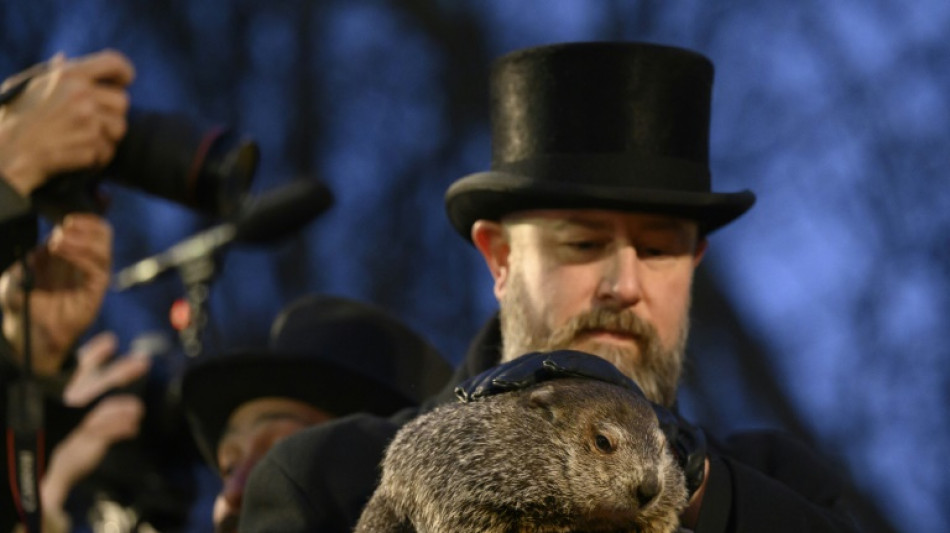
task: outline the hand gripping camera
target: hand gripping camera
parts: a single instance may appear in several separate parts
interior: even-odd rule
[[[112,162],[105,169],[70,172],[53,178],[33,193],[33,201],[39,212],[56,220],[68,212],[81,211],[102,213],[106,207],[98,189],[99,181],[105,179],[167,199],[216,217],[225,218],[235,213],[251,184],[259,157],[258,145],[229,128],[206,124],[181,114],[135,109],[129,110],[127,133],[119,144]]]

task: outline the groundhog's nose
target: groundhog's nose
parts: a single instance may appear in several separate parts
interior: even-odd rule
[[[638,504],[642,508],[649,504],[660,493],[660,486],[659,479],[656,473],[648,472],[640,484],[637,488],[636,496]]]

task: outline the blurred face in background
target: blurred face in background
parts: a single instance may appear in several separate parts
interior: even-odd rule
[[[246,481],[253,467],[266,453],[277,442],[303,429],[333,419],[332,415],[306,403],[288,398],[269,397],[252,400],[240,405],[230,416],[224,433],[217,447],[217,464],[223,485],[214,503],[213,519],[216,532],[236,532]]]
[[[669,406],[674,401],[685,351],[693,274],[705,250],[706,242],[699,238],[697,223],[675,217],[614,211],[568,209],[527,211],[508,217],[501,223],[479,220],[473,227],[473,240],[485,258],[494,278],[494,291],[499,303],[504,344],[503,361],[511,360],[527,352],[560,349],[579,349],[605,358],[638,383],[651,400]]]

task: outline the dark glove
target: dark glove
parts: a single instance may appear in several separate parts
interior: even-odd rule
[[[466,403],[479,400],[496,394],[527,388],[542,382],[554,379],[575,377],[599,380],[629,389],[644,397],[642,392],[635,382],[620,372],[614,365],[599,357],[583,352],[568,350],[561,350],[550,352],[534,352],[523,355],[514,360],[496,366],[463,382],[455,388],[455,393],[459,400]]]
[[[560,378],[583,378],[599,380],[631,390],[641,397],[646,399],[638,385],[609,362],[597,356],[573,350],[561,350],[550,352],[534,352],[526,354],[512,361],[498,365],[463,382],[454,389],[459,400],[466,403],[480,400],[493,395],[527,388],[542,382]],[[650,402],[659,422],[659,425],[685,474],[687,488],[690,496],[697,490],[704,480],[707,449],[705,436],[701,429],[690,424],[676,413],[660,405]]]
[[[689,497],[702,485],[705,475],[705,462],[707,454],[707,445],[704,433],[700,428],[692,425],[675,412],[650,402],[658,419],[660,427],[684,472]]]

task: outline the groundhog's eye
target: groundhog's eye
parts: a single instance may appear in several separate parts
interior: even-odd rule
[[[598,449],[603,452],[608,453],[612,452],[614,448],[609,438],[601,434],[597,434],[595,437],[595,444]]]

